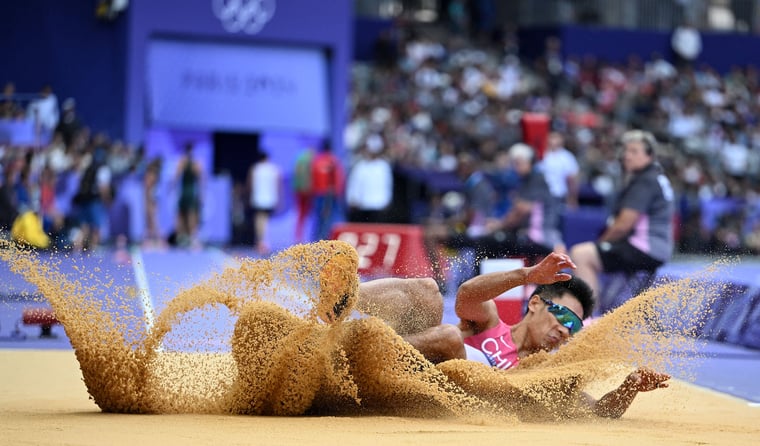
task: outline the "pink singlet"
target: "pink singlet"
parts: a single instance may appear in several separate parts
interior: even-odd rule
[[[511,327],[499,319],[499,323],[497,326],[480,333],[468,337],[463,340],[465,344],[483,352],[492,366],[502,369],[507,369],[516,365],[519,361],[517,349],[513,341],[511,334]]]

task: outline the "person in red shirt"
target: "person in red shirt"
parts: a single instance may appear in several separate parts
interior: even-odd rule
[[[340,161],[332,152],[332,147],[329,141],[325,140],[322,145],[319,153],[314,156],[311,166],[311,186],[314,208],[316,212],[315,219],[314,240],[320,240],[329,239],[331,228],[338,216],[340,207],[340,198],[343,194],[345,179],[344,169]]]

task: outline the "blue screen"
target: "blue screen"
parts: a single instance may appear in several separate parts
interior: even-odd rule
[[[155,39],[150,42],[147,64],[147,99],[150,124],[195,129],[245,131],[286,130],[321,136],[328,135],[330,128],[328,63],[326,53],[320,49],[202,42],[164,39]]]

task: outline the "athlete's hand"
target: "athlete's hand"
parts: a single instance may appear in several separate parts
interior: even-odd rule
[[[571,275],[561,271],[569,268],[574,270],[576,266],[567,254],[561,254],[553,252],[542,260],[540,263],[528,268],[527,282],[538,284],[548,284],[560,281],[566,281],[570,279]]]
[[[628,388],[640,392],[646,392],[661,388],[667,388],[669,385],[668,380],[672,377],[669,375],[664,373],[660,373],[648,368],[641,367],[627,376],[624,385]]]

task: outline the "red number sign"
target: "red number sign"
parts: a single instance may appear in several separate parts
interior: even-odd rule
[[[332,231],[331,238],[344,241],[355,247],[359,256],[359,271],[362,275],[372,277],[430,277],[432,273],[431,265],[424,247],[422,231],[421,227],[414,225],[351,223],[335,225]]]

